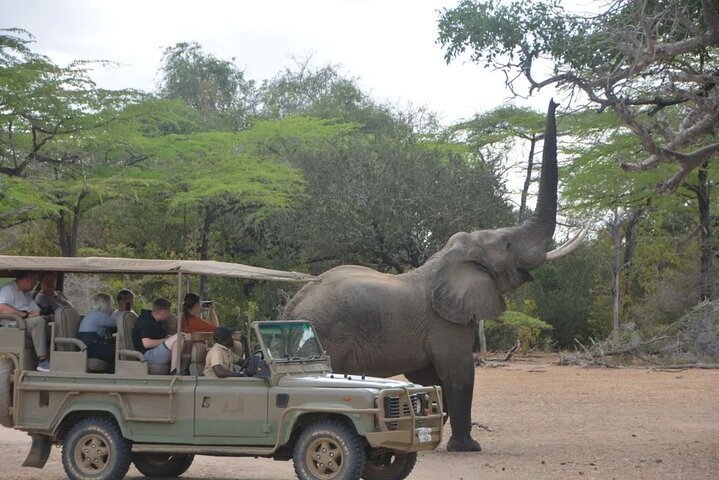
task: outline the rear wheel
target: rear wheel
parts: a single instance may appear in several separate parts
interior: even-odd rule
[[[386,451],[382,452],[372,451],[368,457],[362,478],[366,480],[404,480],[411,472],[416,464],[417,456],[417,452],[403,453],[405,452]]]
[[[295,472],[300,480],[358,480],[363,472],[365,464],[365,456],[362,439],[354,430],[342,422],[334,420],[325,420],[310,425],[303,430],[297,441],[293,454]]]
[[[138,470],[146,477],[178,477],[187,471],[190,467],[194,459],[194,455],[179,455],[159,453],[141,453],[133,455],[133,463]]]
[[[71,428],[64,439],[62,454],[62,461],[67,476],[72,480],[120,480],[126,476],[131,460],[131,450],[129,442],[123,437],[120,430],[114,421],[99,417],[92,417],[80,421]]]
[[[12,378],[14,370],[14,364],[12,360],[3,357],[0,361],[0,425],[9,428],[13,428],[14,424],[11,413],[12,401]]]

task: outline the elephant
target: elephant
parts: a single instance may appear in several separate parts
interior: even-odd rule
[[[531,280],[530,272],[548,260],[568,254],[582,240],[576,238],[554,251],[546,253],[555,231],[558,179],[555,111],[558,104],[550,101],[547,116],[540,184],[536,211],[523,225],[496,229],[457,233],[423,265],[410,272],[397,275],[381,273],[366,267],[345,265],[332,268],[319,276],[321,281],[307,284],[288,302],[282,315],[284,319],[308,320],[313,324],[331,359],[333,370],[344,373],[385,377],[404,374],[411,383],[442,386],[452,432],[446,448],[451,451],[480,451],[482,446],[471,437],[471,411],[474,383],[473,347],[477,323],[481,319],[496,319],[505,309],[504,294]]]

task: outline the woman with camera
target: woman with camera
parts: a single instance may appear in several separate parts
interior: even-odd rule
[[[183,317],[183,331],[190,333],[199,332],[213,332],[219,326],[215,306],[213,302],[201,302],[199,295],[192,293],[187,293],[184,298],[182,307]],[[209,316],[208,320],[202,319],[201,314],[202,308],[206,306],[209,310]]]

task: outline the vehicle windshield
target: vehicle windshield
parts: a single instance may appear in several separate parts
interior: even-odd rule
[[[312,326],[308,323],[295,323],[273,322],[270,324],[263,324],[259,326],[259,329],[262,340],[268,351],[268,355],[273,359],[289,361],[294,360],[299,360],[318,359],[324,357]]]

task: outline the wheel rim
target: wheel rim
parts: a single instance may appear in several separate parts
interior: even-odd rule
[[[307,451],[307,464],[313,475],[318,478],[326,480],[333,479],[339,475],[342,469],[343,462],[343,456],[341,448],[333,439],[327,438],[320,438],[313,441],[310,445]]]
[[[93,474],[101,472],[106,468],[110,460],[110,451],[104,437],[93,433],[82,436],[76,444],[74,451],[75,455],[75,463],[79,469],[88,474]]]

